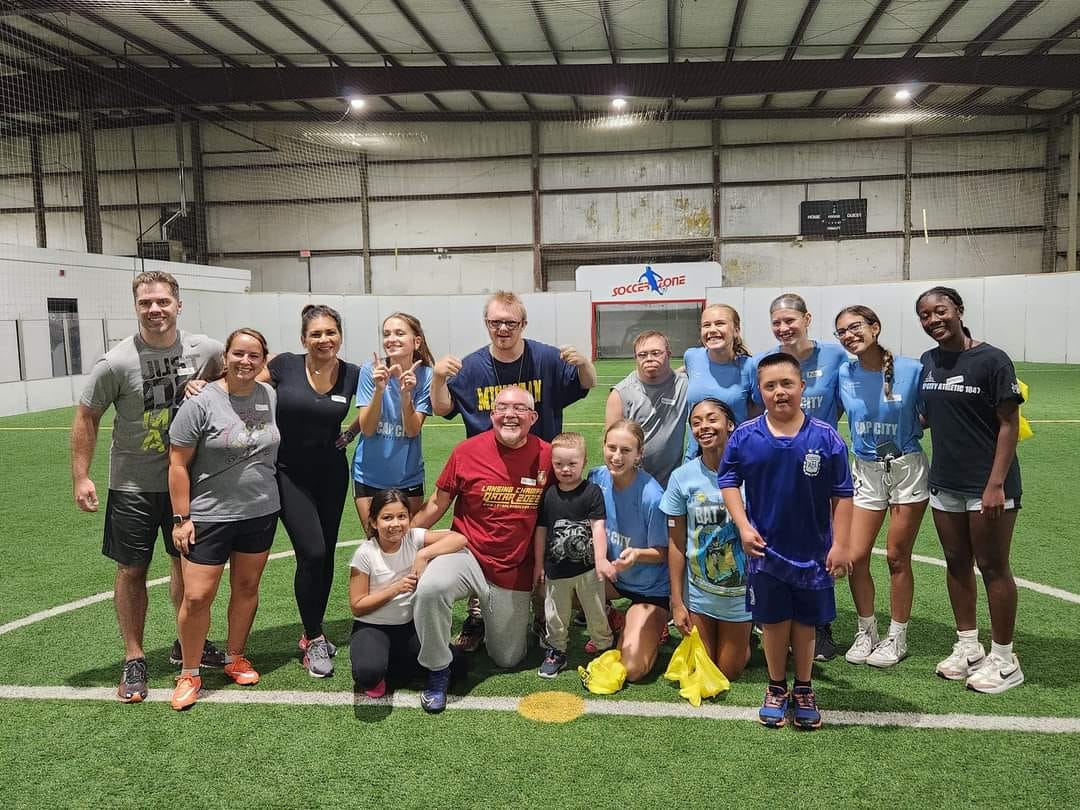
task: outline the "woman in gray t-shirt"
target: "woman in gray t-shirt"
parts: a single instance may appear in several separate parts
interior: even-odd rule
[[[273,388],[255,379],[267,363],[266,339],[254,329],[234,330],[225,345],[225,378],[208,384],[199,396],[184,401],[170,427],[169,491],[174,513],[173,542],[182,555],[184,598],[178,614],[178,631],[183,657],[183,667],[170,705],[177,711],[195,704],[201,688],[199,664],[210,621],[210,610],[226,562],[230,563],[230,606],[225,674],[239,685],[254,685],[260,676],[243,653],[257,608],[259,583],[275,533],[279,503],[275,466],[280,436],[275,420],[276,397]]]

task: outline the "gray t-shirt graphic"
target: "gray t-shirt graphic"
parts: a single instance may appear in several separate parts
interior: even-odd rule
[[[134,492],[167,492],[168,449],[170,423],[183,400],[185,383],[194,378],[210,379],[220,371],[224,349],[221,343],[204,335],[193,335],[179,332],[177,340],[171,347],[160,349],[147,345],[138,334],[124,340],[100,358],[92,369],[89,381],[80,399],[81,404],[100,412],[115,407],[110,454],[110,476],[109,489]]]
[[[275,466],[281,435],[275,423],[276,393],[271,386],[259,382],[251,395],[245,397],[231,396],[217,383],[212,383],[198,396],[184,402],[177,413],[170,429],[171,441],[178,447],[195,447],[195,455],[190,467],[191,491],[190,511],[193,521],[212,523],[238,521],[276,513],[280,508]]]

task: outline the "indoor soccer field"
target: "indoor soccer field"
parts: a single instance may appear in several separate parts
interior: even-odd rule
[[[1076,756],[1080,742],[1080,576],[1074,462],[1080,452],[1080,374],[1066,365],[1017,364],[1032,396],[1024,411],[1036,434],[1019,448],[1026,493],[1011,555],[1020,590],[1017,642],[1026,684],[999,696],[980,695],[932,674],[954,639],[940,550],[928,516],[915,547],[916,592],[908,658],[892,670],[874,670],[837,660],[815,666],[815,683],[826,726],[817,733],[764,729],[754,720],[767,677],[760,651],[727,696],[693,708],[661,674],[676,640],[671,641],[651,677],[607,698],[587,694],[573,670],[545,682],[535,675],[541,652],[534,647],[521,672],[496,672],[482,653],[473,656],[468,680],[455,686],[447,712],[429,717],[417,707],[417,682],[381,701],[354,697],[344,648],[334,677],[315,681],[299,664],[291,550],[280,527],[248,651],[264,678],[255,688],[227,685],[218,671],[203,676],[209,696],[189,712],[176,713],[167,706],[174,672],[167,658],[175,632],[160,548],[154,562],[146,645],[151,678],[150,702],[123,706],[114,699],[121,649],[110,597],[114,565],[100,555],[103,514],[83,515],[72,505],[68,467],[68,408],[0,419],[4,474],[0,478],[0,745],[5,761],[0,776],[3,807],[195,807],[223,803],[239,806],[552,807],[829,806],[1080,806]],[[361,532],[353,509],[347,503],[326,632],[339,646],[347,643],[350,622],[346,596],[348,562]],[[450,450],[464,435],[460,424],[432,417],[423,431],[429,490]],[[591,463],[598,463],[604,399],[599,391],[568,410],[565,427],[587,436]],[[835,631],[841,651],[853,636],[855,619],[846,584],[839,585]],[[628,360],[599,362],[600,392],[631,370]],[[873,557],[879,616],[886,615],[888,592],[884,556]],[[106,442],[101,441],[92,473],[100,488],[106,480]],[[218,595],[210,637],[221,639],[226,599]],[[571,642],[571,665],[583,662],[581,627]],[[980,622],[985,643],[989,625],[982,598]]]

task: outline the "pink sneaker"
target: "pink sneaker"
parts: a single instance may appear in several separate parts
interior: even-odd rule
[[[595,655],[612,648],[609,647],[602,649],[591,639],[589,639],[584,646],[585,653],[589,655]]]
[[[386,680],[382,679],[373,687],[364,691],[365,695],[370,698],[375,699],[383,698],[387,692],[387,687]]]

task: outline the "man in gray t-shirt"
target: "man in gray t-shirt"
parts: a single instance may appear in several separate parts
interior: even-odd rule
[[[657,331],[646,331],[639,335],[634,342],[636,369],[614,387],[609,396],[605,411],[605,428],[619,419],[626,418],[638,423],[642,428],[645,438],[642,468],[666,488],[671,473],[682,463],[687,419],[687,376],[673,370],[670,363],[671,351],[666,336]]]
[[[125,647],[125,665],[117,697],[124,702],[138,702],[146,697],[146,667],[143,648],[143,633],[147,606],[146,573],[159,532],[171,557],[170,598],[178,610],[183,594],[182,574],[171,536],[173,517],[168,494],[168,427],[184,397],[185,383],[194,378],[209,379],[221,374],[223,344],[203,335],[187,335],[177,329],[177,318],[182,306],[176,280],[165,272],[145,272],[133,279],[133,295],[140,330],[98,359],[77,407],[71,433],[71,458],[74,501],[83,512],[98,512],[98,494],[89,472],[95,449],[101,417],[111,405],[115,411],[111,443],[109,492],[106,505],[103,554],[116,561],[115,600],[118,622]],[[207,665],[222,665],[223,655],[209,644],[204,659]],[[174,645],[172,658],[179,660],[179,645]]]

